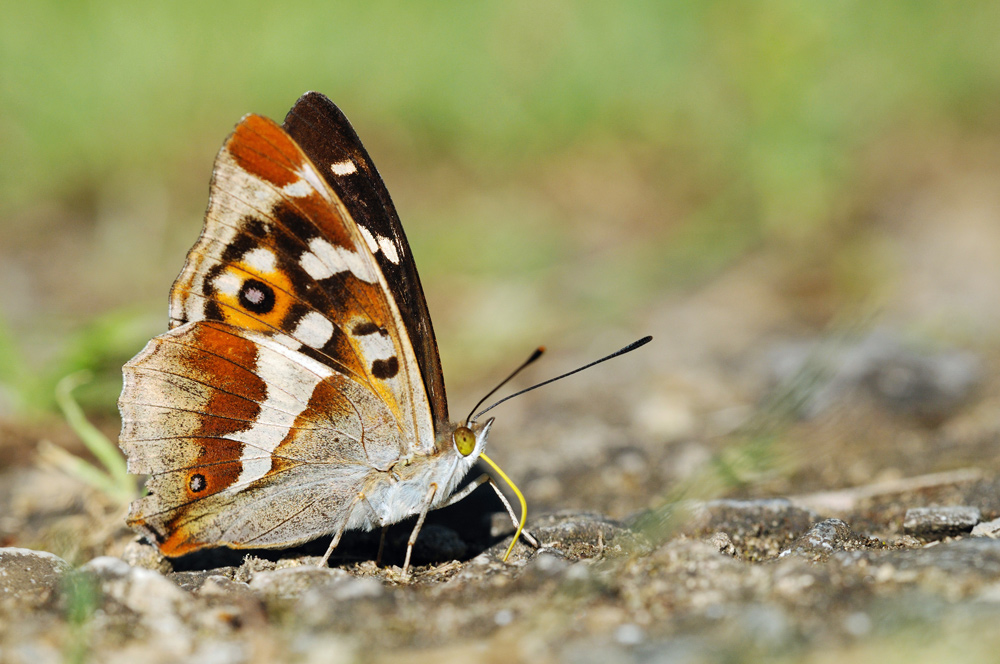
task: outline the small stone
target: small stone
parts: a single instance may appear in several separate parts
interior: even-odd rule
[[[229,598],[251,592],[248,583],[235,581],[224,575],[214,573],[207,576],[196,590],[197,595],[204,597],[216,597]]]
[[[322,568],[310,566],[300,566],[291,568],[261,571],[254,574],[249,583],[252,590],[269,598],[297,598],[308,590],[319,588],[333,588],[345,579],[350,577],[349,573],[339,568]]]
[[[470,564],[480,566],[486,566],[490,565],[493,561],[488,554],[484,552],[476,556],[469,561]]]
[[[346,572],[344,577],[337,579],[330,579],[327,584],[317,585],[306,590],[294,598],[293,611],[304,624],[329,629],[331,625],[336,624],[338,628],[350,633],[392,614],[396,596],[378,577],[356,577]]]
[[[102,590],[111,598],[140,615],[153,615],[173,610],[188,601],[189,595],[159,572],[139,567],[131,567],[121,559],[107,556],[103,556],[91,560],[80,568],[80,572],[92,574],[99,582]]]
[[[626,623],[619,626],[615,631],[614,639],[620,644],[627,646],[634,646],[642,643],[645,639],[645,632],[640,626],[633,623]]]
[[[498,626],[505,626],[511,624],[514,619],[514,613],[509,609],[501,609],[494,614],[494,623]]]
[[[976,596],[977,601],[992,604],[1000,604],[1000,583],[993,583],[981,589]]]
[[[580,561],[570,565],[566,573],[566,578],[568,581],[579,582],[587,582],[593,577],[589,561]]]
[[[891,548],[903,549],[920,548],[924,546],[924,543],[920,540],[908,534],[900,534],[886,540],[887,545]]]
[[[210,578],[214,576],[227,576],[231,578],[235,573],[237,568],[233,567],[224,567],[207,570],[174,572],[167,574],[168,578],[184,590],[189,591],[197,591]]]
[[[543,546],[558,550],[573,558],[592,558],[615,550],[615,544],[629,539],[632,533],[624,524],[597,513],[578,511],[562,511],[556,513],[544,515],[532,520],[531,531]]]
[[[562,581],[572,564],[556,549],[543,548],[526,562],[517,577],[518,584],[523,587],[533,587],[554,580]]]
[[[49,600],[53,593],[57,591],[64,576],[72,568],[66,561],[49,552],[21,548],[9,547],[0,549],[0,600],[8,600],[14,605],[26,608],[41,606]]]
[[[80,573],[90,577],[97,584],[102,609],[108,611],[117,605],[136,615],[140,624],[157,639],[163,638],[169,641],[174,655],[191,647],[191,636],[183,624],[197,611],[191,594],[183,590],[159,572],[139,567],[131,567],[121,559],[104,556],[93,559],[80,568]]]
[[[257,574],[264,571],[273,571],[278,567],[276,562],[250,555],[246,555],[243,560],[242,563],[233,575],[233,579],[236,581],[249,584],[251,579]],[[318,557],[314,560],[318,563],[319,559]],[[308,566],[314,566],[316,563],[312,563]],[[312,560],[307,558],[304,560]]]
[[[938,539],[970,532],[981,520],[981,513],[978,508],[969,506],[952,506],[948,507],[934,507],[912,508],[907,511],[904,518],[903,527],[905,533],[927,539]]]
[[[129,564],[121,559],[110,556],[100,556],[93,559],[81,567],[81,571],[88,572],[103,578],[108,578],[123,577],[128,575],[132,568]]]
[[[986,537],[994,539],[1000,538],[1000,519],[995,519],[991,521],[978,523],[972,530],[970,534],[974,537]]]
[[[569,562],[554,550],[547,549],[539,552],[529,564],[526,569],[526,572],[535,573],[541,576],[554,576],[562,573],[570,567]]]
[[[861,562],[864,574],[877,584],[892,584],[896,586],[916,584],[941,593],[952,601],[971,596],[985,584],[997,583],[1000,579],[1000,541],[987,538],[962,538],[935,542],[916,549],[903,549],[884,551],[858,551],[837,553],[831,559],[832,564],[840,567],[842,571],[858,569]]]
[[[735,557],[738,557],[738,552],[734,544],[728,534],[720,531],[715,533],[708,538],[708,542],[713,546],[721,553]]]
[[[774,499],[744,500],[723,499],[709,501],[696,505],[692,510],[692,518],[684,528],[685,532],[696,534],[714,534],[720,532],[727,534],[730,538],[757,537],[779,534],[786,536],[790,534],[798,535],[807,531],[818,517],[813,512],[794,506],[788,499],[776,498]]]
[[[133,567],[140,567],[153,570],[163,574],[167,574],[173,571],[173,567],[169,559],[162,555],[156,547],[139,539],[135,539],[126,545],[121,557],[124,562]]]
[[[838,519],[827,519],[815,525],[808,531],[794,542],[791,547],[782,552],[779,556],[795,555],[802,556],[817,562],[826,561],[834,551],[854,550],[868,548],[873,544],[869,538],[854,533],[846,523]]]
[[[380,597],[385,593],[385,586],[377,579],[373,577],[349,577],[335,585],[331,594],[332,598],[338,601],[343,602],[362,599],[372,599]]]
[[[848,614],[844,619],[843,623],[845,631],[852,636],[859,637],[867,635],[872,630],[872,621],[868,614],[861,611]]]
[[[289,655],[288,660],[298,662],[302,664],[352,664],[363,659],[362,652],[370,656],[370,649],[361,647],[356,638],[335,634],[328,634],[321,631],[305,633],[293,640],[289,647]],[[244,660],[230,660],[234,661],[246,661]]]

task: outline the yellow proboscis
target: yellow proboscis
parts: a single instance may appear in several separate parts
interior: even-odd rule
[[[503,470],[484,453],[478,457],[485,461],[510,487],[517,497],[521,508],[521,515],[518,526],[509,547],[503,557],[503,562],[506,562],[520,536],[526,521],[527,506],[524,496],[510,478],[505,474]]]

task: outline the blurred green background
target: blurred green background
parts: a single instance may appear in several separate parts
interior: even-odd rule
[[[87,454],[56,413],[56,384],[81,368],[97,378],[75,392],[88,418],[114,439],[122,364],[167,325],[167,293],[201,227],[214,155],[239,118],[252,111],[280,120],[303,91],[320,90],[347,113],[387,182],[410,240],[435,322],[453,413],[460,414],[539,343],[552,350],[530,377],[545,378],[649,333],[656,342],[583,378],[506,405],[496,455],[539,510],[585,508],[620,518],[655,505],[669,518],[678,499],[718,494],[789,495],[972,465],[996,471],[1000,401],[1000,189],[1000,2],[857,1],[497,2],[159,2],[33,0],[5,5],[0,25],[0,469],[4,496],[25,467],[52,460],[56,445]],[[925,424],[886,410],[870,398],[803,424],[781,398],[764,399],[767,352],[776,340],[832,338],[884,324],[898,337],[971,349],[986,378],[977,404],[944,423]],[[45,535],[45,518],[15,540],[70,552],[94,530],[93,501],[28,473],[21,492],[59,494],[48,514],[78,516],[72,535]],[[34,498],[8,502],[31,514]],[[866,661],[884,661],[878,642]]]
[[[955,172],[996,173],[1000,118],[1000,4],[993,2],[620,2],[129,2],[19,2],[5,8],[0,36],[0,415],[13,418],[49,410],[54,381],[75,368],[95,368],[103,378],[83,397],[90,408],[112,414],[120,364],[166,326],[166,293],[200,227],[214,154],[238,118],[251,111],[280,120],[301,92],[320,90],[345,109],[388,183],[412,243],[437,326],[449,384],[461,384],[541,342],[579,347],[608,329],[623,330],[620,339],[658,331],[655,314],[671,296],[700,288],[736,265],[757,258],[797,324],[818,330],[852,307],[880,306],[898,294],[898,225],[914,193],[946,187]],[[971,336],[996,321],[973,299],[956,319]],[[933,328],[940,311],[916,323]],[[933,224],[955,222],[946,209]]]

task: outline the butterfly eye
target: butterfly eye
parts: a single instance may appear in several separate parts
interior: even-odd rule
[[[464,456],[468,456],[474,451],[476,443],[476,438],[472,431],[467,427],[462,426],[457,428],[452,436],[457,450]]]

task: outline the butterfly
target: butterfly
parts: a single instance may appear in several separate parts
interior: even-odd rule
[[[518,528],[504,561],[524,528],[524,499],[519,520],[493,480],[485,475],[458,491],[461,482],[479,458],[503,474],[483,452],[492,422],[450,422],[437,344],[417,271],[400,221],[381,177],[345,115],[327,97],[311,91],[297,101],[281,125],[259,115],[245,115],[225,142],[215,161],[204,227],[169,295],[169,331],[154,338],[123,368],[124,384],[119,403],[122,420],[120,440],[131,473],[146,474],[148,494],[132,503],[127,521],[168,556],[179,556],[207,547],[286,548],[331,534],[334,538],[320,564],[324,566],[346,530],[382,528],[416,514],[419,518],[409,540],[403,570],[408,571],[413,545],[427,512],[455,502],[486,481],[496,490]]]

